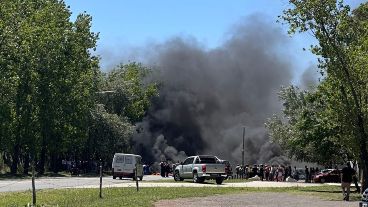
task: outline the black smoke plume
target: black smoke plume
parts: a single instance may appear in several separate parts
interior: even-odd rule
[[[150,54],[149,63],[157,68],[154,78],[162,83],[160,90],[160,96],[154,100],[153,104],[143,122],[139,124],[139,131],[134,138],[137,152],[143,154],[143,158],[147,161],[158,161],[167,159],[175,161],[181,160],[187,156],[198,154],[211,154],[237,163],[241,163],[241,156],[243,128],[245,125],[245,164],[265,163],[271,160],[275,160],[282,154],[279,146],[270,142],[264,124],[267,118],[280,110],[277,94],[281,86],[290,84],[292,76],[291,71],[292,57],[288,51],[288,38],[281,29],[276,27],[260,18],[251,15],[242,23],[237,25],[227,34],[227,38],[222,45],[214,49],[207,49],[193,38],[187,37],[179,37],[173,38],[162,44],[152,46],[150,50],[155,52]]]

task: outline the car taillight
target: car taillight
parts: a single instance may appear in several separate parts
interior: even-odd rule
[[[206,170],[206,165],[202,165],[202,172],[204,172],[205,174]]]

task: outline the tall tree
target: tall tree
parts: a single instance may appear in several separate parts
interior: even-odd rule
[[[282,19],[290,25],[290,33],[299,32],[311,32],[318,41],[318,45],[312,46],[312,52],[319,56],[319,67],[328,75],[328,87],[330,91],[338,91],[341,95],[331,96],[331,102],[337,103],[341,103],[345,106],[333,108],[338,116],[345,118],[344,125],[352,121],[345,129],[349,130],[352,139],[350,141],[355,144],[357,149],[359,149],[359,157],[363,171],[363,189],[367,188],[368,175],[367,128],[367,101],[366,88],[368,84],[366,63],[368,63],[367,52],[367,44],[368,38],[367,31],[367,14],[368,10],[367,3],[363,4],[357,9],[351,13],[349,6],[344,5],[342,1],[328,0],[290,0],[291,9],[285,10]],[[350,112],[349,116],[345,115]]]
[[[281,100],[283,105],[283,112],[281,117],[275,115],[267,121],[266,125],[269,130],[270,135],[285,151],[291,158],[298,160],[318,163],[325,166],[334,166],[351,158],[351,148],[344,144],[342,139],[346,133],[343,131],[342,124],[337,119],[334,112],[330,109],[326,100],[328,98],[326,93],[321,93],[321,89],[314,91],[303,91],[294,86],[290,86],[282,89],[279,94]],[[320,84],[319,88],[323,87]]]
[[[159,84],[149,79],[149,76],[152,72],[152,70],[144,66],[140,63],[133,62],[128,64],[121,64],[108,73],[106,74],[106,78],[102,88],[103,91],[109,91],[113,93],[106,93],[104,97],[109,99],[109,103],[106,103],[107,110],[111,113],[115,113],[121,116],[125,116],[129,119],[131,123],[135,123],[141,121],[149,107],[151,103],[152,98],[158,95],[158,90]]]
[[[115,152],[132,152],[132,148],[131,137],[136,123],[142,120],[151,103],[151,99],[158,95],[158,84],[148,80],[148,76],[152,71],[148,68],[143,66],[142,64],[133,62],[128,64],[121,64],[109,72],[103,77],[98,95],[97,105],[95,109],[91,112],[90,133],[89,139],[87,143],[88,149],[86,149],[91,156],[95,159],[101,158],[104,160],[112,159],[111,158]]]
[[[6,91],[1,93],[3,95],[11,93],[9,97],[1,101],[1,111],[0,118],[8,120],[2,126],[1,138],[13,148],[8,150],[12,155],[12,173],[16,173],[21,158],[27,169],[30,156],[38,161],[38,173],[44,173],[46,161],[50,161],[51,169],[56,172],[61,154],[73,151],[74,153],[81,152],[77,148],[81,146],[88,136],[88,128],[87,123],[89,111],[94,105],[93,98],[97,89],[95,80],[98,73],[98,59],[91,54],[91,50],[95,49],[97,39],[97,35],[90,31],[92,18],[88,15],[84,14],[79,15],[74,23],[70,21],[71,13],[63,1],[55,0],[21,0],[17,1],[3,0],[0,6],[0,38],[2,50],[0,54],[0,63],[6,75],[1,81],[0,88]]]

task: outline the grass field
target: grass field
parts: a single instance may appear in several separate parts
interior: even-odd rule
[[[341,200],[341,195],[340,188],[336,186],[323,186],[319,187],[279,188],[215,188],[211,187],[195,188],[141,188],[138,193],[134,188],[107,188],[103,189],[103,198],[99,199],[99,193],[98,189],[73,189],[51,190],[43,190],[37,191],[37,202],[38,206],[74,206],[78,207],[103,206],[151,206],[156,201],[164,199],[171,199],[189,197],[200,197],[212,195],[244,193],[251,192],[285,192],[297,194],[316,196],[326,200]],[[8,207],[24,206],[32,202],[32,194],[29,190],[25,192],[0,193],[0,206],[10,206]],[[360,195],[355,193],[351,197],[352,200],[360,200]]]
[[[222,182],[224,183],[236,183],[247,182],[251,182],[251,180],[243,179],[227,179]],[[175,183],[178,182],[173,179],[173,178],[169,177],[171,178],[168,178],[160,180],[155,180],[147,181],[145,182],[150,182],[167,183]],[[215,180],[205,180],[205,183],[216,183]],[[182,182],[188,182],[192,183],[193,182],[192,179],[186,179]]]

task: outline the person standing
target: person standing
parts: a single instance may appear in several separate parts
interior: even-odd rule
[[[349,201],[350,189],[351,184],[353,180],[353,176],[355,175],[355,170],[351,167],[350,162],[347,162],[347,166],[345,166],[342,170],[341,183],[342,191],[344,198],[345,201]]]
[[[160,163],[160,173],[161,177],[165,177],[165,162],[163,161],[161,162]]]
[[[263,165],[260,165],[259,171],[259,175],[262,182],[264,179],[264,169]]]
[[[235,169],[236,171],[236,177],[238,180],[240,173],[240,166],[238,163]]]
[[[311,183],[313,181],[315,172],[314,167],[311,167],[310,170],[310,174],[309,179]]]
[[[309,178],[310,174],[309,170],[307,166],[305,166],[305,181],[306,183],[309,182]]]

